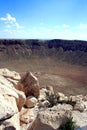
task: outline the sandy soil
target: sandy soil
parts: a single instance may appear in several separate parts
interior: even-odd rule
[[[55,92],[58,91],[65,93],[67,95],[85,94],[83,95],[87,94],[87,90],[86,92],[87,86],[87,67],[85,67],[78,65],[70,65],[66,63],[56,61],[52,59],[48,58],[44,59],[39,59],[23,60],[18,60],[12,61],[0,62],[0,68],[5,68],[3,67],[10,69],[10,70],[14,70],[22,74],[24,74],[24,72],[29,71],[33,72],[39,79],[40,83],[40,87],[45,87],[49,85],[53,86]]]

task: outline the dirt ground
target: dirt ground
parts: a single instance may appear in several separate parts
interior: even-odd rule
[[[30,71],[34,73],[38,78],[40,83],[40,87],[45,87],[49,85],[53,86],[55,92],[57,92],[57,91],[65,93],[67,95],[72,95],[81,94],[86,95],[87,93],[87,67],[82,66],[78,65],[70,65],[70,64],[58,61],[56,61],[53,59],[47,58],[43,59],[39,59],[35,58],[37,59],[25,60],[15,60],[3,62],[0,62],[0,68],[7,68],[11,70],[17,71],[18,72],[22,75],[23,74],[27,71]]]

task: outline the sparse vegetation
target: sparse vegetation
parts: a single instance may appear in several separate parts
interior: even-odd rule
[[[72,117],[69,117],[66,123],[61,125],[60,128],[60,130],[75,130],[77,127],[76,122],[74,122]]]
[[[48,92],[47,95],[47,99],[50,103],[50,106],[48,107],[52,107],[58,103],[58,99],[57,99],[56,95],[52,94],[50,96]]]
[[[69,101],[61,100],[63,101],[59,101],[57,102],[63,104],[63,103],[72,105],[74,107],[76,103],[76,101],[68,100]]]
[[[61,100],[60,102],[59,98],[61,98],[55,95],[57,94],[51,94],[51,95],[48,93],[46,93],[47,97],[47,99],[50,103],[50,106],[48,107],[52,107],[57,104],[59,103],[62,104],[66,103],[64,104],[69,104],[73,106],[74,107],[76,103],[76,101],[69,100],[65,101],[67,100]]]

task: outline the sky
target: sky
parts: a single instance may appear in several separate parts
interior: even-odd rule
[[[0,0],[0,39],[4,39],[2,38],[9,39],[61,39],[80,40],[87,40],[87,0]]]

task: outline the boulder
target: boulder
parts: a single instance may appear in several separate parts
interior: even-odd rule
[[[56,95],[59,99],[59,101],[64,101],[62,100],[67,101],[68,101],[68,97],[63,94],[64,93],[58,92],[57,91]]]
[[[29,96],[33,96],[37,98],[39,97],[39,92],[40,94],[39,89],[39,84],[38,80],[31,72],[27,72],[20,80],[18,83],[16,88],[19,90],[23,91],[27,97]]]
[[[21,130],[33,130],[34,124],[34,123],[36,120],[37,115],[37,111],[36,108],[29,109],[23,108],[22,109],[20,113],[20,120],[21,126]]]
[[[71,116],[71,110],[73,109],[71,105],[65,104],[58,104],[58,105],[51,108],[47,108],[43,109],[40,110],[38,115],[37,118],[37,122],[34,129],[37,130],[57,130],[60,126],[61,124],[67,121],[67,118]]]
[[[17,80],[20,80],[21,77],[20,77],[19,73],[15,72],[16,71],[11,71],[6,68],[2,68],[1,70],[0,68],[0,75],[4,76],[5,77]]]
[[[37,103],[37,99],[34,97],[31,96],[27,97],[25,104],[26,107],[29,108],[35,107],[36,103]]]
[[[83,112],[85,110],[85,106],[84,102],[77,102],[74,107],[74,110],[79,110],[77,111]]]
[[[45,101],[47,98],[47,94],[48,90],[46,88],[42,88],[41,90],[40,88],[40,95],[38,100],[41,101]]]
[[[77,110],[83,112],[83,111],[87,111],[87,96],[79,95],[75,95],[77,96],[71,96],[70,95],[69,100],[77,102],[76,103],[74,107],[74,110]]]
[[[18,112],[18,107],[17,109],[16,101],[14,97],[2,94],[0,94],[0,120],[4,120],[11,117]]]
[[[87,130],[87,111],[83,112],[77,111],[72,111],[72,115],[73,119],[76,123],[76,124],[79,128],[76,130]]]
[[[21,130],[20,127],[19,113],[15,114],[10,118],[0,122],[0,130]]]
[[[19,111],[25,103],[26,97],[24,93],[25,92],[22,92],[18,90],[16,90],[11,82],[6,79],[6,78],[1,75],[0,76],[0,93],[3,95],[7,95],[15,98],[16,99],[16,103],[18,107]]]
[[[27,124],[32,121],[34,116],[33,109],[22,108],[22,110],[20,112],[20,118],[21,124],[26,123]]]

